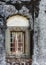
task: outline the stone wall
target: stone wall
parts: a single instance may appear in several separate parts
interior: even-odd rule
[[[40,11],[39,9],[39,15],[37,19],[36,20],[38,23],[37,27],[38,25],[37,29],[38,27],[38,35],[37,33],[38,37],[38,41],[36,45],[36,40],[35,41],[36,46],[35,44],[34,46],[34,50],[33,61],[32,65],[46,65],[46,1],[44,0],[45,1],[41,0],[40,3],[39,7]]]

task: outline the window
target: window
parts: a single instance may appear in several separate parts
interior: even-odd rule
[[[23,53],[24,51],[24,32],[20,32],[12,31],[10,33],[10,38],[11,36],[10,41],[10,51],[14,53],[15,52],[16,53],[20,53],[18,52]]]
[[[6,45],[6,48],[7,54],[11,55],[15,55],[17,57],[25,57],[29,55],[30,55],[30,50],[31,44],[30,46],[30,41],[32,38],[30,40],[30,30],[28,30],[29,26],[29,20],[27,19],[28,18],[20,15],[15,15],[10,17],[7,19],[7,23],[6,26],[7,24],[6,37],[6,41],[5,39],[6,43],[5,41]],[[21,54],[22,54],[22,55],[21,56]]]

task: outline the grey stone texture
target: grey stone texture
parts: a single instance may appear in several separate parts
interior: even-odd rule
[[[39,8],[41,9],[39,10],[39,15],[35,22],[37,21],[38,22],[38,25],[37,26],[38,26],[38,34],[37,35],[38,35],[38,40],[36,45],[36,40],[35,39],[37,38],[34,37],[35,39],[34,40],[35,40],[35,42],[34,42],[35,45],[34,46],[34,55],[33,55],[33,62],[32,62],[32,65],[46,65],[46,12],[45,11],[46,11],[46,1],[45,0],[44,1],[42,0],[40,2]],[[34,36],[35,36],[35,35]]]

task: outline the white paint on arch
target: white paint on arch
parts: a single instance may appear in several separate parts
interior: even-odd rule
[[[29,22],[27,18],[19,15],[14,16],[10,17],[7,21],[7,26],[17,26],[22,27],[20,26],[26,27],[24,26],[28,27],[29,26]]]

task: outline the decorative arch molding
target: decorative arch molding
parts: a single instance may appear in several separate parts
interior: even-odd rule
[[[23,12],[22,13],[12,14],[14,15],[9,15],[6,19],[6,27],[7,25],[7,20],[11,18],[12,17],[16,16],[20,16],[26,18],[29,22],[29,29],[33,29],[33,22],[32,17],[29,13],[29,15],[24,15]]]
[[[6,19],[11,16],[13,16],[13,15],[22,15],[22,16],[25,16],[32,19],[32,14],[29,12],[31,10],[26,7],[24,4],[21,9],[19,10],[16,9],[16,6],[14,10],[14,7],[12,5],[9,5],[7,6],[7,5],[3,7],[7,7],[7,9],[6,9],[7,11],[6,12],[9,12],[9,15],[7,15]],[[11,11],[13,9],[13,12]],[[11,8],[11,9],[10,9]],[[9,11],[10,11],[10,12]],[[7,14],[8,14],[8,13]]]
[[[15,16],[11,16],[11,17],[7,19],[7,26],[19,26],[19,27],[23,26],[26,27],[24,26],[29,27],[29,20],[27,19],[28,18],[20,15],[13,15]],[[23,24],[23,25],[22,26],[22,24]]]

